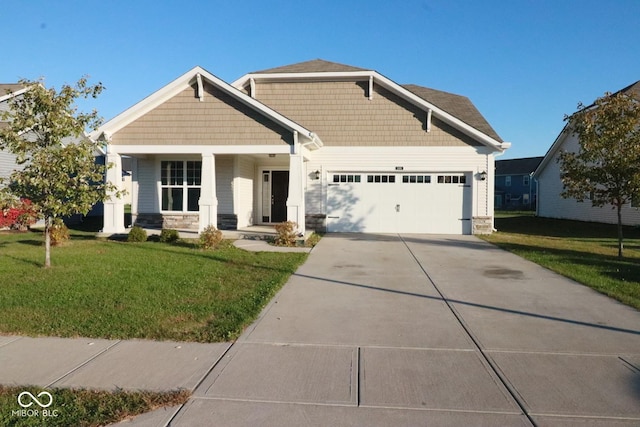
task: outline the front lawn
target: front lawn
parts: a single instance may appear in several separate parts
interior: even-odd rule
[[[488,236],[480,236],[491,243],[577,281],[633,307],[640,309],[640,229],[633,227],[624,227],[625,248],[623,260],[617,257],[617,236],[616,225],[592,223],[534,217],[530,215],[506,214],[496,218],[496,226],[498,232]]]
[[[131,243],[95,239],[92,233],[74,231],[71,240],[62,247],[52,248],[52,268],[42,269],[44,257],[41,232],[20,233],[0,232],[0,333],[70,337],[78,336],[123,339],[131,338],[209,342],[233,340],[256,318],[262,308],[307,257],[305,253],[246,252],[227,244],[215,251],[203,251],[190,243],[166,244],[157,242]]]

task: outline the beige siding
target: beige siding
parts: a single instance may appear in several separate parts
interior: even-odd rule
[[[611,204],[601,207],[592,207],[590,201],[579,202],[574,199],[564,199],[560,195],[563,190],[563,186],[560,176],[560,165],[557,160],[559,156],[559,150],[548,163],[538,178],[538,215],[542,217],[579,220],[592,222],[617,223],[617,213]],[[640,210],[627,205],[622,208],[623,223],[627,225],[640,225]],[[578,150],[578,144],[576,136],[568,136],[563,143],[562,150],[574,152]]]
[[[368,99],[368,82],[259,82],[256,89],[257,99],[289,118],[318,134],[326,146],[475,146],[482,145],[446,124],[434,118],[430,132],[426,131],[426,112],[393,94],[382,87],[374,85],[373,100]]]
[[[203,103],[197,98],[195,86],[184,91],[164,103],[114,134],[112,143],[118,145],[241,145],[258,144],[279,145],[292,142],[292,133],[285,129],[211,85],[205,84],[205,95]]]

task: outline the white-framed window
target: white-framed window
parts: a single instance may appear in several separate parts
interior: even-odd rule
[[[201,190],[202,162],[198,161],[176,160],[169,160],[165,161],[161,161],[161,211],[196,212],[199,210],[199,201]]]
[[[511,176],[506,176],[505,179],[505,186],[510,187],[511,185]]]

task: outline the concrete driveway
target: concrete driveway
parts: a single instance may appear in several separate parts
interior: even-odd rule
[[[178,414],[170,425],[187,426],[304,426],[472,425],[477,426],[595,426],[640,425],[640,313],[471,236],[377,235],[326,235],[307,260],[262,314],[261,318],[232,347],[197,389],[195,395]]]

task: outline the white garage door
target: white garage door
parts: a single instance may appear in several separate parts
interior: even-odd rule
[[[460,173],[353,173],[339,172],[329,174],[327,197],[327,231],[332,232],[408,233],[457,234],[471,234],[471,197],[470,174]]]

